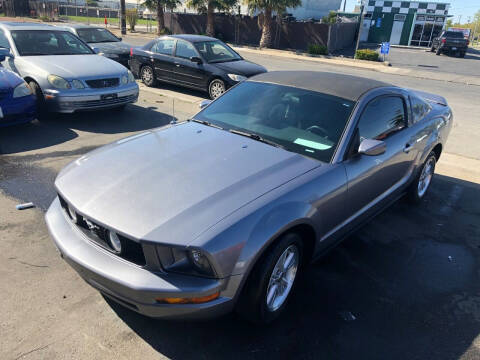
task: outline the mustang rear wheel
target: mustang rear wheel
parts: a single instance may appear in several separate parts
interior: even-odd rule
[[[434,152],[431,152],[428,156],[416,178],[410,186],[409,191],[409,197],[412,202],[417,203],[421,201],[425,195],[431,183],[433,176],[435,168],[436,162],[436,156]]]
[[[283,236],[268,252],[255,266],[242,293],[237,309],[242,316],[255,323],[269,323],[278,317],[285,308],[292,292],[301,266],[303,253],[303,244],[300,236],[294,233],[290,233]]]
[[[140,75],[140,77],[143,83],[147,86],[151,87],[156,85],[156,80],[154,71],[152,67],[148,65],[146,65],[141,68]]]

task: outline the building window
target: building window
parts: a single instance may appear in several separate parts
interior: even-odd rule
[[[427,9],[428,3],[419,3],[419,4],[418,8],[421,9]]]
[[[445,10],[446,8],[446,4],[437,4],[436,9],[439,10]]]

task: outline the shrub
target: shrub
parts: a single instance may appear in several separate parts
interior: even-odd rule
[[[129,25],[130,29],[130,31],[135,31],[135,26],[137,22],[138,17],[137,10],[135,9],[127,9],[126,12],[126,19]]]
[[[378,61],[379,59],[379,53],[373,50],[369,49],[364,49],[360,50],[357,50],[355,57],[356,59],[374,61]]]
[[[317,44],[309,44],[307,50],[309,54],[318,55],[326,55],[328,54],[328,50],[326,46]]]

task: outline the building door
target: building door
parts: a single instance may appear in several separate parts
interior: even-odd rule
[[[393,45],[399,45],[402,33],[403,27],[406,17],[406,15],[400,14],[395,14],[390,39],[390,43]]]

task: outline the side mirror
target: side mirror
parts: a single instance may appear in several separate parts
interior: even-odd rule
[[[9,49],[5,48],[0,48],[0,62],[2,62],[8,57],[13,58],[13,55],[11,54]]]
[[[202,100],[199,105],[199,108],[202,109],[203,109],[209,105],[212,101],[213,100],[204,99],[206,100]]]
[[[94,47],[94,48],[91,49],[93,50],[95,54],[99,54],[101,52],[99,48]]]
[[[121,41],[123,40],[122,37],[117,37],[118,40]]]
[[[197,57],[190,57],[190,61],[194,62],[198,64],[202,64],[203,62],[201,58]]]
[[[386,143],[383,141],[371,139],[364,139],[360,144],[358,151],[358,153],[370,156],[376,156],[385,153],[386,149]]]

